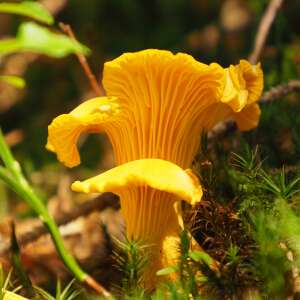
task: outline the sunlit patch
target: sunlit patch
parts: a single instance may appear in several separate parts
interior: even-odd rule
[[[99,107],[100,111],[106,112],[111,110],[111,106],[107,104],[106,105],[102,105]]]

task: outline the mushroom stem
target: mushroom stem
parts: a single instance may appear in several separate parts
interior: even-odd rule
[[[177,199],[174,195],[145,186],[129,189],[121,194],[121,209],[126,221],[128,239],[133,239],[141,241],[145,244],[149,262],[145,270],[144,276],[144,280],[146,288],[151,289],[155,286],[159,279],[156,275],[157,270],[165,267],[172,262],[175,264],[178,256],[178,248],[173,243],[171,248],[163,242],[171,236],[178,236],[180,229],[179,220],[174,208],[174,204]]]

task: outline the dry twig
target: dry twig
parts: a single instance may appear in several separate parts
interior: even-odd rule
[[[283,0],[271,0],[266,11],[261,20],[259,26],[258,31],[256,35],[254,46],[254,48],[248,59],[252,64],[256,64],[258,61],[264,48],[268,34],[270,30],[272,24],[283,2]]]
[[[269,103],[273,101],[278,100],[287,95],[293,93],[300,93],[300,80],[290,80],[289,82],[275,86],[268,91],[264,93],[261,97],[259,102],[262,103]],[[236,128],[233,121],[227,121],[219,124],[210,132],[209,133],[208,137],[211,141],[212,140],[218,137],[223,136],[230,132],[232,132]]]
[[[61,226],[67,224],[76,219],[82,216],[86,216],[95,211],[102,211],[108,207],[114,207],[115,209],[119,208],[119,204],[117,196],[111,193],[105,193],[90,201],[86,202],[79,206],[76,206],[71,212],[67,213],[60,217],[55,220],[58,226]],[[20,246],[25,246],[30,243],[36,240],[41,236],[48,233],[47,228],[43,224],[39,224],[41,225],[35,227],[29,232],[23,234],[17,237]],[[1,248],[0,256],[8,252],[10,248],[10,244],[2,247]]]
[[[290,80],[289,82],[282,84],[276,86],[272,88],[268,91],[263,94],[260,100],[261,103],[265,103],[274,101],[275,100],[279,99],[291,93],[300,93],[300,80]]]
[[[93,74],[85,56],[80,53],[76,53],[77,57],[81,65],[83,70],[87,77],[90,83],[90,84],[97,96],[101,96],[105,95],[104,89],[102,87],[97,81],[94,74]],[[60,22],[59,25],[62,31],[75,41],[77,41],[76,37],[70,25]]]

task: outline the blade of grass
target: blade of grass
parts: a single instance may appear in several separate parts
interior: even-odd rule
[[[111,296],[104,288],[91,277],[82,270],[72,255],[71,256],[65,247],[57,225],[56,224],[53,218],[49,213],[43,202],[37,195],[28,183],[22,172],[20,165],[14,158],[9,148],[5,143],[4,136],[0,128],[0,156],[5,164],[6,168],[0,167],[0,178],[23,199],[27,202],[29,206],[33,209],[43,222],[47,228],[51,236],[58,253],[66,266],[79,281],[85,283],[106,297]]]
[[[12,234],[11,238],[12,242],[11,244],[12,254],[11,258],[14,269],[22,285],[26,290],[28,294],[27,296],[31,298],[35,296],[35,293],[30,279],[23,267],[20,254],[20,250],[18,244],[15,231],[15,225],[16,224],[12,223]]]

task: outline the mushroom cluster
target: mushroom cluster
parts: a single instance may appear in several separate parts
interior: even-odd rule
[[[89,193],[112,192],[120,196],[121,210],[126,222],[127,238],[140,240],[149,245],[149,262],[144,279],[146,287],[153,287],[156,282],[156,271],[164,267],[177,257],[176,243],[182,224],[180,213],[174,205],[180,200],[184,200],[193,205],[201,200],[202,192],[201,186],[196,176],[189,170],[199,145],[199,137],[202,131],[209,131],[219,122],[230,118],[235,120],[240,130],[249,130],[257,126],[260,114],[260,110],[257,103],[263,88],[263,76],[260,65],[252,65],[243,59],[238,65],[232,65],[226,69],[215,63],[209,65],[198,62],[190,55],[179,53],[175,55],[168,51],[151,49],[133,53],[126,53],[104,65],[103,83],[107,97],[99,97],[86,101],[68,114],[59,115],[49,126],[47,149],[56,153],[59,160],[69,167],[73,167],[81,163],[77,147],[78,138],[83,133],[106,133],[112,145],[117,166],[106,172],[82,182],[77,181],[71,186],[74,191]]]

